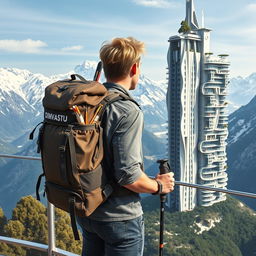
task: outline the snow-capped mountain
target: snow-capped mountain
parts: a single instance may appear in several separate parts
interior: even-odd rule
[[[230,129],[229,130],[229,138],[228,142],[229,146],[237,142],[252,132],[256,127],[256,96],[254,96],[254,97],[247,105],[243,106],[237,111],[236,111],[230,115],[229,120]]]
[[[243,78],[241,76],[233,78],[230,80],[229,91],[228,99],[230,103],[228,107],[229,113],[231,113],[238,109],[240,107],[247,104],[256,94],[256,73],[253,73],[247,77]]]
[[[43,110],[41,101],[44,95],[44,91],[46,86],[58,80],[65,79],[69,77],[75,71],[71,71],[65,74],[61,74],[48,77],[41,74],[34,74],[27,70],[23,70],[14,68],[0,68],[0,120],[1,124],[0,131],[1,138],[7,141],[11,141],[17,139],[17,137],[22,135],[30,129],[37,123],[42,120],[42,116]]]
[[[90,80],[92,80],[94,76],[97,65],[97,62],[91,61],[84,61],[81,65],[77,65],[74,69],[74,73],[76,73],[82,75],[85,79]],[[104,74],[101,74],[100,81],[103,82],[104,80]]]
[[[44,90],[46,86],[55,81],[68,78],[73,73],[77,73],[89,80],[93,78],[97,63],[93,61],[84,61],[81,65],[77,65],[74,69],[67,73],[54,75],[49,77],[41,74],[34,74],[30,71],[13,68],[0,68],[0,123],[1,121],[0,134],[5,141],[11,141],[17,138],[19,135],[29,131],[35,124],[41,120],[43,111],[41,102],[44,95]],[[166,97],[167,83],[164,81],[154,81],[141,74],[137,90],[130,92],[142,107],[145,118],[145,128],[157,135],[162,136],[166,131],[167,112],[166,105]],[[245,78],[239,77],[231,79],[228,100],[230,101],[229,110],[231,112],[242,105],[247,104],[252,97],[256,94],[256,73]],[[101,83],[105,80],[103,73],[101,77]]]
[[[77,65],[73,70],[65,74],[61,74],[48,77],[41,74],[34,74],[27,70],[23,70],[12,68],[0,68],[0,119],[1,125],[0,130],[0,134],[3,139],[9,141],[16,139],[20,135],[25,133],[35,125],[42,120],[43,109],[41,104],[44,93],[45,87],[55,81],[68,78],[73,73],[77,73],[89,80],[93,78],[97,63],[92,61],[86,61],[80,65]],[[166,120],[165,93],[166,89],[166,84],[162,82],[156,82],[149,79],[144,76],[141,76],[137,90],[132,94],[141,105],[144,111],[145,119],[145,128],[159,132],[167,129],[165,127],[161,126]],[[104,74],[102,74],[101,79],[102,83],[104,80]]]
[[[228,157],[229,188],[232,189],[255,193],[256,193],[255,181],[256,177],[256,95],[249,103],[241,108],[230,115],[228,145],[227,149]],[[244,199],[240,199],[245,202],[250,206],[256,209],[256,204],[255,200]]]
[[[33,74],[27,70],[23,70],[6,68],[1,68],[0,71],[0,123],[1,121],[0,134],[1,138],[9,141],[20,134],[26,129],[30,114],[33,113],[34,110],[26,98],[26,96],[22,89],[21,85],[25,83]]]
[[[131,92],[134,97],[140,104],[143,110],[144,115],[145,119],[145,128],[156,133],[168,131],[164,125],[167,121],[166,93],[167,89],[167,83],[164,81],[154,81],[149,79],[141,74],[138,86],[135,90]]]

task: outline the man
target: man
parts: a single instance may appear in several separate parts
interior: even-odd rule
[[[139,193],[151,193],[159,194],[159,191],[162,187],[162,193],[168,193],[174,190],[174,182],[173,173],[157,175],[155,179],[149,178],[143,171],[142,139],[143,121],[143,115],[139,106],[134,102],[130,100],[120,100],[111,104],[106,110],[103,121],[104,125],[104,165],[116,182],[116,186],[112,195],[103,204],[98,207],[92,215],[86,218],[79,218],[78,220],[83,232],[83,256],[142,256],[144,243],[144,226]],[[126,38],[115,38],[110,42],[106,42],[102,47],[100,51],[100,57],[102,62],[105,75],[107,81],[104,85],[109,90],[121,93],[131,97],[127,90],[135,90],[139,79],[140,69],[140,60],[141,56],[144,51],[144,43],[140,42],[133,38],[130,37]]]

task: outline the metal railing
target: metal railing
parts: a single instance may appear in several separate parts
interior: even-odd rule
[[[48,231],[48,245],[32,242],[17,239],[6,237],[0,236],[0,242],[3,242],[7,244],[23,246],[27,248],[34,249],[45,252],[48,252],[48,256],[58,255],[63,256],[78,256],[78,255],[56,248],[55,243],[55,237],[54,214],[54,206],[48,202],[47,205],[47,209]],[[210,187],[202,185],[183,182],[179,181],[175,181],[175,185],[195,188],[203,190],[207,190],[224,193],[239,196],[247,197],[256,199],[256,194],[252,193],[245,192],[233,190],[225,189]],[[26,156],[12,155],[4,154],[0,154],[0,158],[10,158],[15,159],[32,160],[36,160],[41,161],[41,157]]]
[[[15,245],[25,247],[30,249],[34,249],[39,251],[48,253],[48,256],[54,256],[52,255],[61,256],[78,256],[78,255],[73,253],[62,250],[58,248],[51,248],[51,250],[48,249],[50,248],[48,245],[32,242],[18,239],[1,236],[0,237],[0,242],[2,242],[11,245]]]
[[[175,185],[190,187],[204,190],[208,190],[218,192],[234,195],[239,196],[247,197],[251,198],[255,198],[256,200],[256,194],[252,193],[245,192],[233,190],[227,189],[215,188],[202,185],[189,183],[177,181],[175,181]]]
[[[1,236],[0,237],[0,242],[6,243],[6,244],[22,246],[31,249],[35,249],[44,252],[48,253],[48,256],[54,256],[52,255],[61,256],[78,256],[78,255],[67,251],[56,248],[55,239],[55,231],[54,218],[55,220],[54,211],[54,206],[50,203],[47,200],[47,214],[48,236],[48,245],[17,239]],[[26,156],[12,155],[4,154],[0,154],[0,158],[22,159],[23,160],[34,160],[41,161],[41,157]]]

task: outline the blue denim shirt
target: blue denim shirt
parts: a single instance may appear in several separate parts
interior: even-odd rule
[[[111,104],[106,110],[104,128],[104,151],[105,149],[104,161],[107,165],[111,175],[120,186],[117,188],[122,195],[118,195],[119,193],[115,193],[108,198],[103,204],[99,206],[89,218],[102,221],[119,221],[132,219],[142,215],[142,209],[139,194],[126,189],[122,186],[130,184],[136,181],[142,174],[143,159],[142,146],[143,114],[140,108],[133,102],[129,100],[120,100]],[[115,91],[131,96],[123,87],[117,84],[109,83],[105,83],[105,85],[108,90]]]

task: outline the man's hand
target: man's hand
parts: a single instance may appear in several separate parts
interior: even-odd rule
[[[143,172],[138,180],[131,184],[124,185],[124,187],[128,189],[137,193],[156,193],[158,190],[158,183],[155,181],[158,180],[162,185],[162,194],[165,194],[173,191],[174,189],[174,182],[175,182],[174,178],[174,174],[171,172],[162,175],[158,174],[155,178],[150,178]]]
[[[172,172],[168,172],[170,173],[163,174],[159,174],[154,178],[157,180],[161,183],[163,187],[162,190],[162,194],[166,194],[173,191],[174,189],[175,184],[174,173]]]

